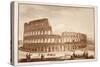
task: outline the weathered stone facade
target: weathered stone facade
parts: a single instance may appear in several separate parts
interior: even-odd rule
[[[63,32],[62,35],[57,35],[53,34],[52,27],[50,26],[47,18],[43,18],[45,19],[41,19],[28,22],[30,23],[25,23],[24,26],[24,30],[23,43],[23,47],[22,47],[25,51],[36,52],[55,52],[62,51],[73,50],[83,48],[87,47],[86,46],[87,38],[85,34],[72,32]]]

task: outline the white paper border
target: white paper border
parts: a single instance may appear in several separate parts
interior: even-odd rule
[[[21,66],[25,65],[24,66],[28,65],[32,65],[36,64],[34,65],[41,64],[50,64],[61,63],[74,62],[81,62],[86,61],[84,62],[91,61],[96,61],[98,56],[97,55],[98,48],[97,45],[97,41],[98,37],[96,36],[98,36],[97,31],[98,27],[97,26],[97,7],[96,6],[88,5],[84,5],[70,4],[64,4],[54,3],[50,3],[36,2],[28,2],[24,1],[26,2],[22,1],[15,1],[14,4],[14,66]],[[31,4],[35,4],[40,5],[38,4],[43,5],[47,5],[60,6],[65,6],[78,7],[88,7],[86,8],[91,7],[95,9],[95,59],[91,59],[77,60],[73,60],[59,61],[51,61],[41,62],[43,61],[39,62],[30,62],[26,63],[28,62],[24,63],[18,63],[18,21],[19,23],[18,18],[18,5],[19,3],[23,3],[24,5],[24,3]],[[13,48],[13,47],[12,46],[12,48]]]

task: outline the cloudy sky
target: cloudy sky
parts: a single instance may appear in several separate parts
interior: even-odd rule
[[[87,34],[88,37],[94,39],[94,22],[95,24],[94,19],[94,12],[93,8],[85,8],[66,6],[67,7],[58,6],[54,6],[40,5],[24,4],[20,4],[19,7],[19,39],[23,39],[24,23],[29,23],[29,21],[30,21],[43,18],[48,18],[49,22],[49,23],[52,27],[53,32],[57,34],[61,34],[61,32],[78,32],[82,33]]]

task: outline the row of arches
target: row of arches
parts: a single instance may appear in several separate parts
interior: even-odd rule
[[[53,38],[46,38],[44,39],[38,39],[28,40],[24,40],[24,43],[62,43],[62,40],[61,39]]]
[[[25,31],[24,36],[28,36],[37,35],[48,35],[52,34],[52,31],[33,31],[31,32],[26,32]]]
[[[65,42],[80,42],[82,40],[79,38],[69,38],[65,37],[65,39],[64,37],[62,41]]]
[[[48,38],[42,39],[44,38],[38,39],[34,39],[36,38],[32,39],[26,39],[25,38],[24,43],[65,43],[70,42],[71,43],[78,42],[82,42],[82,40],[77,38],[75,39],[68,38],[70,39],[66,38]],[[85,42],[85,41],[84,40],[84,42]]]
[[[27,49],[30,51],[34,51],[34,52],[38,51],[41,52],[39,51],[48,52],[61,51],[68,51],[68,50],[72,51],[78,49],[85,48],[86,46],[86,44],[78,43],[73,44],[75,43],[72,44],[68,43],[66,44],[58,44],[48,45],[44,44],[40,45],[34,44],[25,44],[24,47],[27,51]]]
[[[72,32],[63,32],[62,35],[64,36],[68,36],[79,37],[85,36],[85,34]]]
[[[60,51],[64,51],[64,47],[59,45],[55,45],[57,46],[35,46],[31,48],[33,49],[29,49],[32,51],[37,52],[53,52]]]

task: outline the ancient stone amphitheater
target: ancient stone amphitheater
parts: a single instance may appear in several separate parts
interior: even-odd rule
[[[23,50],[27,52],[61,52],[70,50],[71,51],[78,49],[85,48],[87,45],[87,37],[86,35],[82,33],[72,32],[62,32],[61,35],[55,34],[53,33],[52,28],[49,23],[48,19],[46,18],[42,18],[44,19],[33,20],[35,21],[30,21],[29,23],[25,23],[24,26],[23,42],[23,47],[21,47],[22,49]]]

